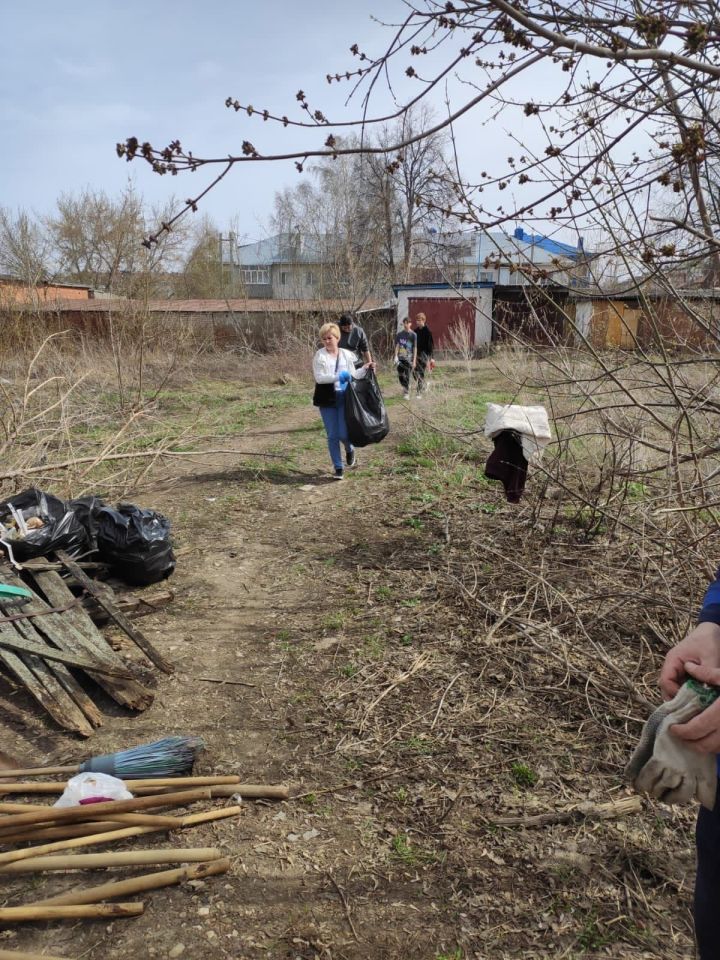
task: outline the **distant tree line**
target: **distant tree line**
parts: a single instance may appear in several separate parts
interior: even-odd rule
[[[84,189],[79,194],[62,194],[51,213],[42,216],[0,207],[0,272],[17,277],[32,286],[46,280],[83,284],[117,297],[213,297],[222,286],[219,231],[209,218],[203,217],[194,223],[189,219],[165,234],[161,243],[149,247],[142,243],[150,224],[170,218],[177,204],[171,200],[163,208],[149,207],[132,186],[128,186],[115,198],[100,190]]]
[[[180,219],[153,244],[144,241],[154,224],[169,222],[181,205],[171,199],[161,208],[149,206],[131,184],[115,196],[91,188],[61,195],[50,213],[42,216],[0,207],[0,270],[33,285],[48,280],[84,284],[111,295],[123,297],[209,298],[244,295],[242,274],[229,255],[219,228],[207,216]],[[343,289],[352,302],[361,302],[369,293],[406,279],[425,255],[424,236],[433,216],[425,206],[417,206],[417,195],[434,195],[439,205],[449,200],[445,136],[436,134],[409,147],[404,164],[393,166],[385,156],[356,154],[310,164],[300,184],[277,192],[268,231],[298,236],[322,257],[328,289]],[[409,111],[401,123],[409,132],[431,122],[427,110]],[[378,142],[395,140],[403,132],[390,127],[378,134]],[[235,224],[233,235],[242,234]]]

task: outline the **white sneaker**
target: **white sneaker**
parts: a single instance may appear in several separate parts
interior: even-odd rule
[[[409,394],[408,392],[404,392],[403,395],[403,399],[408,400],[409,398]]]

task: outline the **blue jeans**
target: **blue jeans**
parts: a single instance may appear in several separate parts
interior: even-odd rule
[[[694,911],[695,933],[701,960],[716,960],[720,955],[720,785],[719,783],[716,805],[712,812],[700,807],[697,821],[696,832],[697,861]]]
[[[340,444],[344,445],[348,455],[352,452],[353,448],[349,442],[345,418],[344,395],[340,396],[334,407],[319,407],[327,436],[328,449],[335,469],[343,469],[343,463]]]

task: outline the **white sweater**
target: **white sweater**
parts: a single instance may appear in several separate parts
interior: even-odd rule
[[[316,384],[337,382],[341,371],[346,370],[356,379],[363,379],[368,371],[363,367],[355,369],[356,356],[351,350],[339,348],[339,357],[330,355],[324,347],[316,352],[313,359],[313,373]]]

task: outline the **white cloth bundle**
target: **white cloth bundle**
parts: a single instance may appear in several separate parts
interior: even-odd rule
[[[544,448],[552,437],[548,416],[544,406],[529,406],[489,403],[487,410],[484,428],[485,436],[491,438],[506,430],[513,430],[521,435],[523,454],[528,463],[537,463],[541,459]]]

